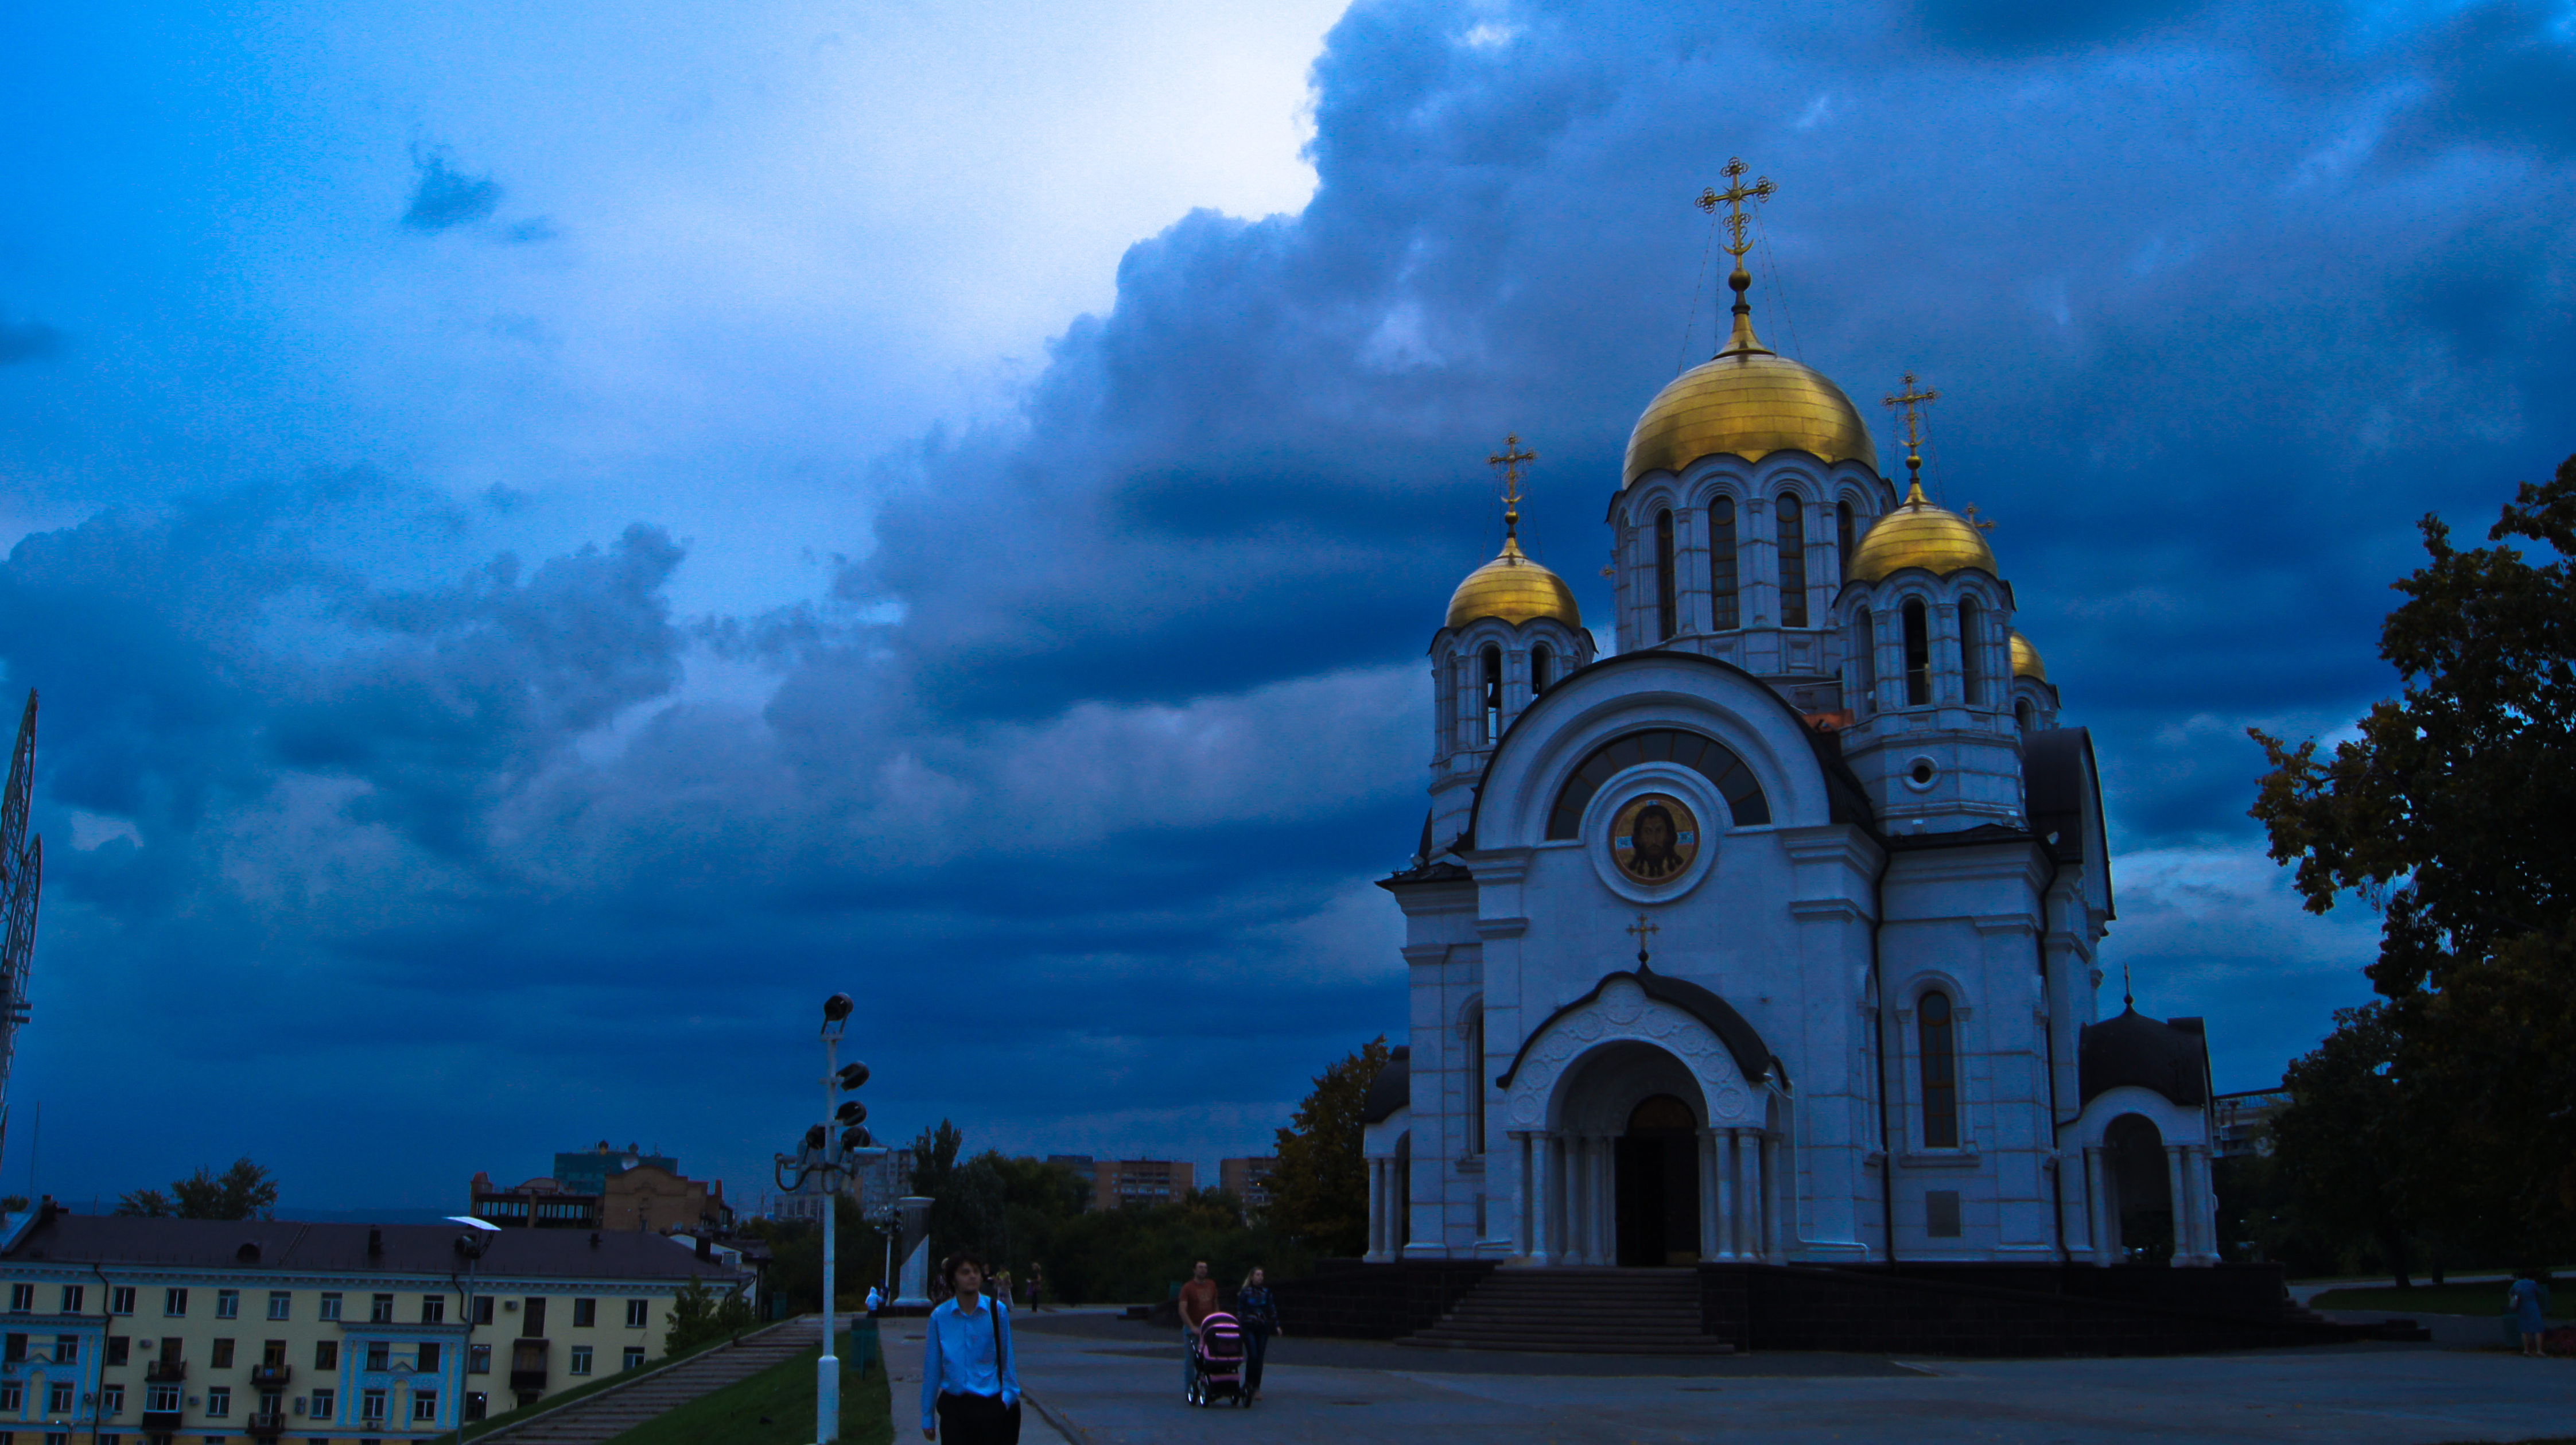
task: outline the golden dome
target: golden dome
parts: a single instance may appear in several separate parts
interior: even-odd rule
[[[2012,630],[2009,642],[2012,674],[2016,677],[2027,677],[2045,683],[2047,678],[2043,659],[2026,637],[2017,630]]]
[[[1901,506],[1875,522],[1854,549],[1846,575],[1851,580],[1875,582],[1906,568],[1920,568],[1941,576],[1973,566],[1997,576],[1997,563],[1981,532],[1964,518],[1927,501],[1917,481]]]
[[[1525,556],[1514,538],[1508,538],[1500,555],[1472,572],[1457,588],[1449,604],[1446,626],[1455,629],[1489,616],[1514,625],[1539,617],[1550,617],[1572,628],[1581,628],[1578,605],[1568,585],[1553,572]]]
[[[1631,433],[1623,473],[1623,486],[1654,470],[1678,472],[1702,457],[1726,453],[1752,461],[1777,450],[1805,451],[1828,463],[1854,459],[1877,471],[1877,459],[1870,436],[1851,400],[1830,379],[1759,344],[1741,308],[1727,349],[1668,383],[1647,407]]]

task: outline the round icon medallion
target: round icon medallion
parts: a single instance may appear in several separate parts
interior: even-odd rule
[[[1649,886],[1669,883],[1681,877],[1699,852],[1701,839],[1698,822],[1687,805],[1669,794],[1647,793],[1630,800],[1620,807],[1612,821],[1610,845],[1612,861],[1623,876]]]

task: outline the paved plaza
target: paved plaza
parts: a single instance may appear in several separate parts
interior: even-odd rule
[[[1436,1351],[1372,1342],[1286,1338],[1274,1342],[1262,1403],[1250,1410],[1189,1408],[1181,1401],[1178,1334],[1102,1315],[1070,1312],[1022,1319],[1016,1333],[1022,1382],[1044,1411],[1027,1412],[1027,1440],[1053,1445],[1061,1424],[1071,1445],[1206,1445],[1219,1441],[1330,1445],[1453,1440],[1599,1445],[1603,1442],[1903,1442],[1907,1445],[2098,1445],[2102,1442],[2313,1442],[2317,1445],[2430,1445],[2458,1441],[2512,1441],[2576,1433],[2576,1362],[2426,1346],[2361,1345],[2176,1358],[2019,1361],[1894,1360],[1864,1355],[1760,1354],[1718,1359],[1655,1359]],[[897,1439],[916,1439],[920,1322],[887,1320],[886,1340],[895,1380]]]

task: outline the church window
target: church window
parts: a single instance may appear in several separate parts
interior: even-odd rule
[[[1923,1143],[1926,1148],[1957,1148],[1959,1143],[1955,1030],[1952,1003],[1945,993],[1934,991],[1923,994],[1917,1007],[1922,1088]]]
[[[1806,627],[1808,620],[1806,537],[1802,504],[1795,494],[1783,492],[1776,501],[1782,626]]]
[[[1532,685],[1533,695],[1543,693],[1551,683],[1554,659],[1552,649],[1543,643],[1534,648],[1532,655]]]
[[[1483,743],[1489,747],[1498,740],[1502,724],[1503,659],[1499,647],[1488,644],[1481,655],[1483,714]]]
[[[1982,648],[1982,621],[1981,610],[1973,598],[1962,598],[1958,606],[1963,700],[1973,707],[1981,701],[1980,672],[1979,661]]]
[[[1677,632],[1677,603],[1675,569],[1675,527],[1673,513],[1667,509],[1659,511],[1656,522],[1656,575],[1659,640],[1671,638]]]
[[[1852,633],[1849,645],[1856,667],[1857,695],[1852,701],[1855,712],[1864,717],[1874,710],[1876,678],[1875,633],[1872,615],[1865,609],[1855,613],[1852,620]]]
[[[2032,730],[2035,718],[2035,710],[2029,698],[2023,698],[2016,703],[2016,715],[2019,729],[2026,733]]]
[[[1486,1117],[1484,1079],[1484,1032],[1480,1007],[1470,1021],[1466,1050],[1467,1073],[1465,1083],[1467,1114],[1467,1147],[1470,1153],[1480,1155],[1486,1151]]]
[[[1735,826],[1758,826],[1771,822],[1767,800],[1757,779],[1727,747],[1695,732],[1661,729],[1628,734],[1603,745],[1587,756],[1561,788],[1547,828],[1547,839],[1568,839],[1578,836],[1583,812],[1603,784],[1621,770],[1646,762],[1671,762],[1700,773],[1723,795]]]
[[[1837,551],[1840,577],[1847,580],[1849,575],[1849,565],[1855,542],[1855,519],[1852,505],[1847,501],[1837,503],[1836,515],[1837,525]]]
[[[1908,706],[1923,706],[1931,701],[1929,662],[1928,616],[1923,602],[1916,598],[1905,603],[1903,613],[1907,701]]]
[[[1734,629],[1740,625],[1739,614],[1736,540],[1736,508],[1732,498],[1721,496],[1712,500],[1709,512],[1709,549],[1712,587],[1713,627],[1719,630]]]

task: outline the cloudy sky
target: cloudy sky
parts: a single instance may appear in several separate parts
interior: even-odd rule
[[[1414,844],[1429,720],[1421,653],[1452,584],[1494,545],[1485,455],[1510,427],[1541,451],[1527,538],[1604,615],[1602,507],[1635,413],[1713,335],[1707,223],[1688,201],[1734,153],[1774,179],[1754,293],[1767,338],[1870,398],[1910,367],[1940,388],[1931,469],[1945,500],[1987,513],[2028,632],[2105,758],[2122,913],[2108,946],[2150,1011],[2209,1016],[2222,1089],[2264,1086],[2364,989],[2371,919],[2300,914],[2243,815],[2259,764],[2244,727],[2331,732],[2392,687],[2374,640],[2427,510],[2476,528],[2576,445],[2576,8],[2509,4],[1980,0],[1712,7],[1410,0],[1122,3],[131,4],[102,0],[0,18],[0,668],[42,694],[46,908],[0,1183],[86,1200],[250,1153],[304,1206],[456,1205],[474,1169],[518,1179],[596,1137],[658,1145],[745,1195],[807,1116],[815,1002],[851,990],[878,1118],[902,1134],[947,1114],[980,1146],[1201,1157],[1258,1150],[1318,1067],[1403,1019],[1395,910],[1371,884]]]

